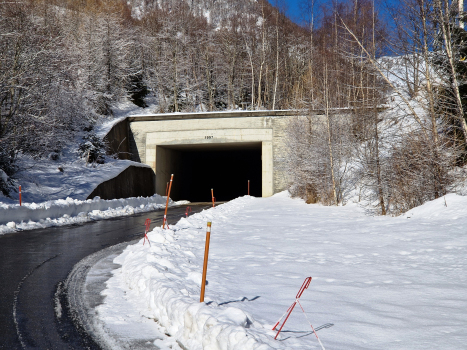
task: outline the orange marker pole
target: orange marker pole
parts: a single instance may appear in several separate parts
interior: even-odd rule
[[[19,187],[19,203],[21,207],[22,205],[22,197],[21,184]]]
[[[248,180],[248,197],[250,194],[250,180]]]
[[[209,249],[210,240],[211,226],[211,222],[208,222],[207,225],[206,239],[205,248],[205,254],[204,259],[203,270],[201,288],[200,302],[204,302],[205,289],[208,259]]]
[[[215,199],[213,193],[213,189],[211,189],[212,199],[213,207],[215,207]]]
[[[163,221],[163,229],[165,229],[165,225],[167,221],[167,218],[166,218],[168,207],[170,195],[173,179],[174,174],[171,174],[171,176],[169,188],[167,196],[167,198],[165,210]]]

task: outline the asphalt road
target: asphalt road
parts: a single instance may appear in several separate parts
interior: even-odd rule
[[[151,227],[162,224],[163,210],[136,215],[92,222],[83,224],[19,232],[0,236],[0,349],[14,350],[19,349],[99,349],[98,345],[74,324],[69,311],[66,307],[66,291],[62,285],[75,264],[85,257],[104,248],[124,242],[128,242],[142,236],[144,232],[144,223],[147,217],[153,221]],[[175,208],[169,208],[168,215],[169,223],[174,223],[184,215],[186,206]],[[190,204],[194,213],[209,207],[205,204]]]

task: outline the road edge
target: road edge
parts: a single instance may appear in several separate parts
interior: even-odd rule
[[[90,304],[86,289],[87,286],[86,279],[93,266],[111,255],[120,255],[128,245],[136,243],[139,239],[121,243],[106,248],[87,256],[77,263],[67,277],[65,284],[65,289],[67,292],[67,305],[73,322],[81,334],[85,334],[91,338],[102,350],[113,350],[121,347],[113,340],[111,335],[105,332],[105,329],[96,316],[95,309]],[[102,281],[103,284],[111,276],[105,276],[105,281]]]

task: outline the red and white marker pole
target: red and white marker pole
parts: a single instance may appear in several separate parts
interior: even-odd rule
[[[204,302],[205,289],[206,279],[208,260],[209,248],[210,240],[211,226],[211,222],[208,222],[207,225],[206,239],[205,248],[205,253],[204,257],[203,270],[201,287],[200,302]]]
[[[19,187],[19,203],[21,207],[22,205],[22,195],[21,184]]]
[[[189,213],[193,212],[192,211],[191,207],[189,205],[186,209],[185,216],[186,214],[186,219],[188,217]]]
[[[167,213],[169,201],[171,189],[173,181],[173,174],[171,174],[170,184],[169,187],[168,191],[166,204],[164,216],[163,221],[163,229],[165,229],[165,225],[167,221]],[[167,225],[168,227],[168,224]]]
[[[278,336],[284,326],[286,322],[293,310],[297,303],[299,305],[303,312],[306,318],[322,349],[325,350],[325,349],[318,336],[307,316],[299,300],[302,295],[304,291],[304,290],[308,288],[312,279],[312,277],[307,277],[303,283],[298,293],[297,293],[295,301],[292,304],[276,323],[272,329],[272,330],[276,330],[276,328],[280,323],[284,316],[287,315],[285,319],[279,329],[274,339],[277,339]]]
[[[215,207],[215,198],[213,194],[213,189],[211,189],[212,199],[213,207]]]
[[[145,244],[145,240],[147,239],[150,246],[151,246],[150,241],[147,235],[147,234],[149,231],[150,226],[151,222],[151,219],[147,218],[149,219],[146,219],[145,224],[145,231],[144,236],[143,245]]]

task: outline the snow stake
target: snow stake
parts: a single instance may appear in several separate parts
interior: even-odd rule
[[[298,303],[303,312],[307,320],[310,325],[313,332],[318,340],[319,343],[322,349],[325,350],[325,349],[318,336],[316,332],[308,318],[299,300],[302,295],[304,291],[304,290],[308,288],[312,279],[312,277],[307,277],[303,283],[298,293],[297,293],[295,301],[292,304],[276,323],[272,329],[272,330],[276,330],[276,328],[280,323],[284,316],[287,314],[284,321],[280,327],[274,339],[277,339],[278,336],[284,326],[286,322],[293,310],[296,305]]]
[[[169,187],[167,195],[167,198],[165,210],[163,221],[163,227],[161,228],[165,229],[165,225],[167,221],[167,213],[169,201],[170,194],[173,180],[173,174],[171,174],[170,184]],[[168,223],[167,226],[168,228]]]
[[[192,211],[191,207],[189,205],[186,209],[185,215],[186,215],[187,218],[189,214],[189,213],[193,212]]]
[[[207,222],[206,240],[205,247],[205,252],[203,268],[202,281],[201,286],[200,303],[204,302],[205,288],[206,280],[207,268],[208,260],[209,248],[210,238],[211,226],[211,222]]]
[[[21,207],[22,205],[22,197],[21,184],[19,187],[19,203]]]
[[[248,180],[248,197],[250,194],[250,180]]]
[[[213,189],[211,189],[212,199],[213,207],[215,207],[215,198],[213,194]]]
[[[150,246],[151,246],[150,241],[147,235],[147,234],[149,231],[150,226],[151,222],[151,219],[147,218],[149,219],[146,219],[145,224],[145,229],[143,245],[145,244],[145,240],[147,239]]]

